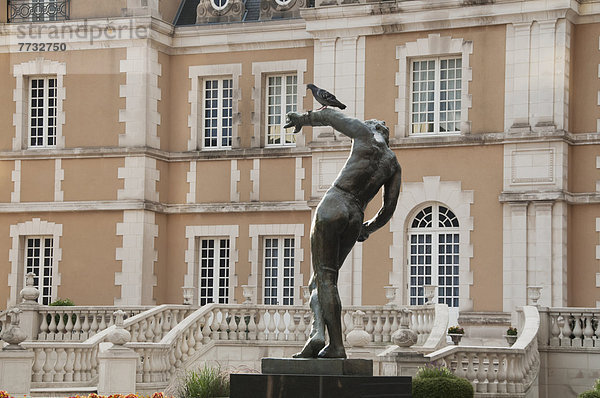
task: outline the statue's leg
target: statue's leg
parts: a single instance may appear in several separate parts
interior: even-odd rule
[[[316,288],[316,281],[314,273],[309,284],[311,292],[309,303],[311,309],[313,313],[313,319],[309,338],[300,352],[293,355],[293,358],[317,358],[318,353],[325,345],[325,326],[318,298],[318,292]]]

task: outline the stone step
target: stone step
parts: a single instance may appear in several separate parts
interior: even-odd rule
[[[89,387],[70,387],[48,388],[31,388],[29,397],[36,398],[60,398],[80,396],[86,396],[92,393],[98,393],[98,386],[91,386]]]

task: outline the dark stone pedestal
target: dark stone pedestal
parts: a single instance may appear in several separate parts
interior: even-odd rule
[[[371,360],[351,359],[286,359],[264,358],[262,362],[262,368],[263,374],[231,374],[231,383],[230,398],[377,398],[411,398],[412,381],[411,377],[393,376],[372,376],[373,365]]]

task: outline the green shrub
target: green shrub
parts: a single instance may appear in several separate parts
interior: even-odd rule
[[[578,396],[578,398],[600,398],[600,392],[598,391],[591,390],[583,393]]]
[[[419,369],[412,381],[412,394],[413,398],[474,398],[474,391],[471,383],[466,380],[455,376],[447,367],[437,367],[428,365]]]
[[[65,299],[58,299],[53,302],[48,305],[50,306],[75,306],[74,302],[71,299],[67,298]]]
[[[203,398],[224,397],[229,396],[230,385],[228,373],[223,371],[219,368],[211,368],[205,365],[203,368],[193,371],[188,371],[183,377],[175,395],[179,398]]]

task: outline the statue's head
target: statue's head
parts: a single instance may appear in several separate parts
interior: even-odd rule
[[[386,143],[389,147],[389,128],[385,125],[385,121],[381,121],[376,119],[371,119],[364,122],[366,123],[366,124],[377,132],[381,134],[385,140]]]

